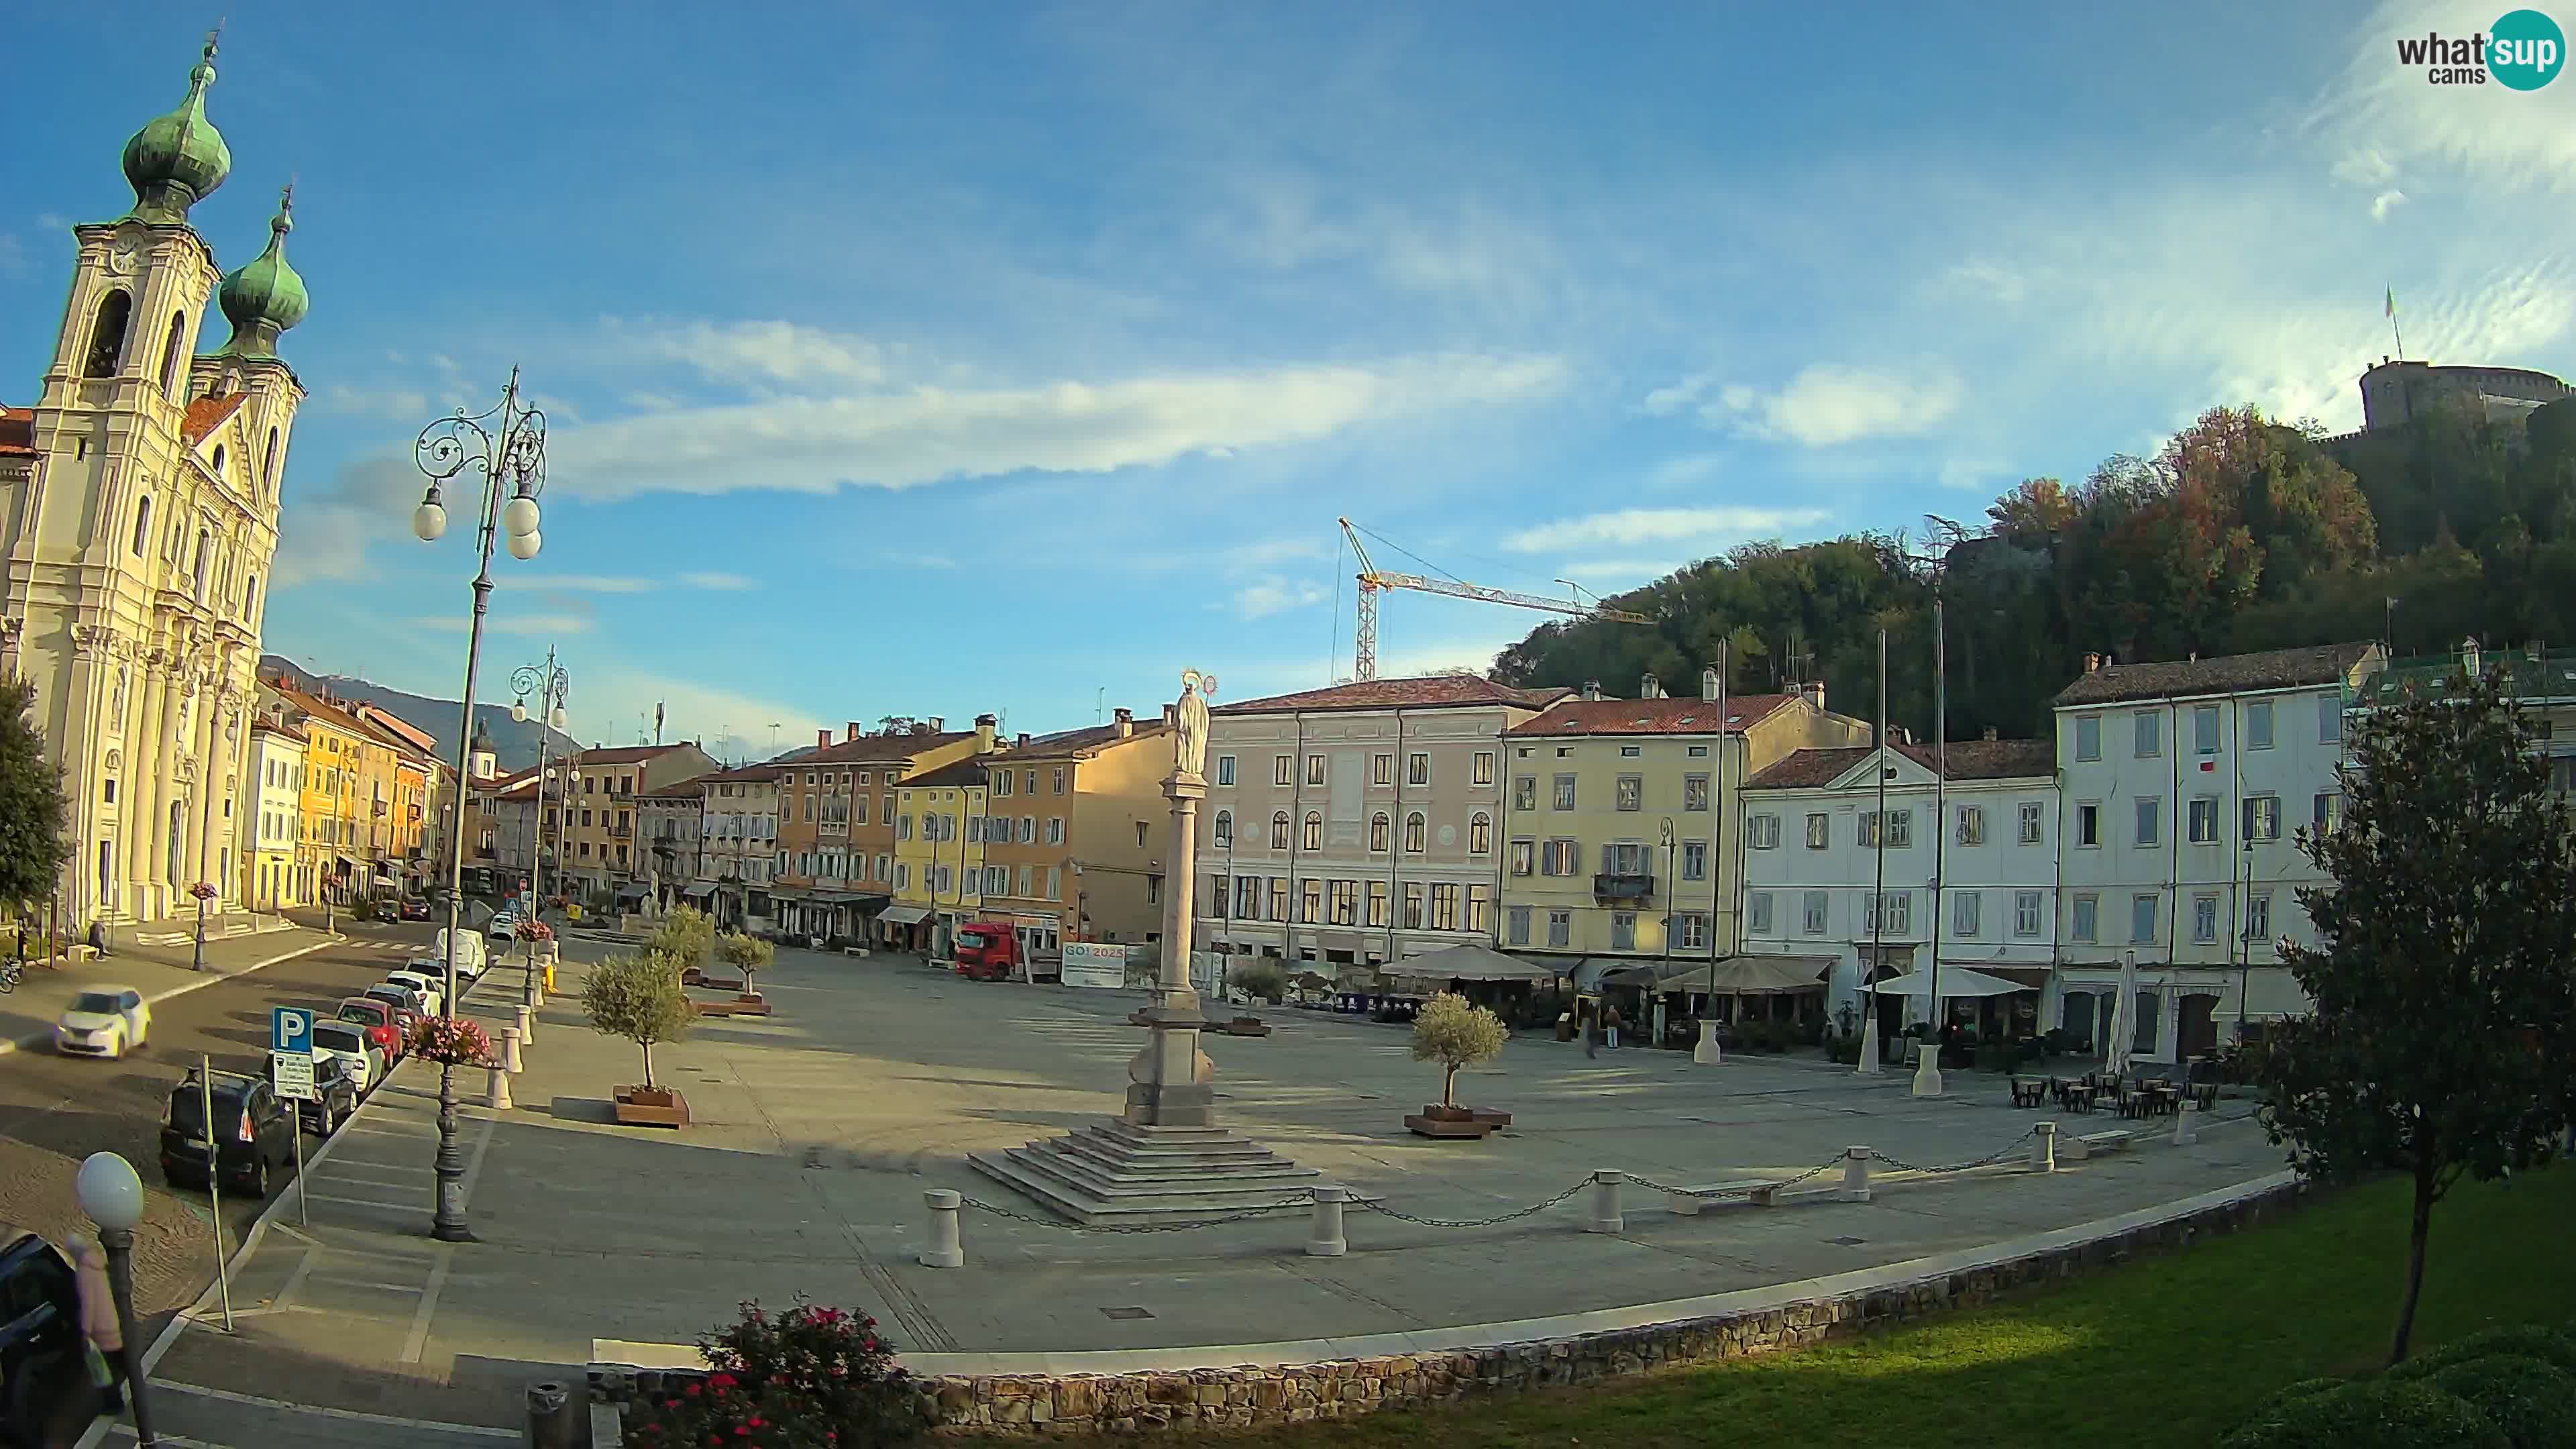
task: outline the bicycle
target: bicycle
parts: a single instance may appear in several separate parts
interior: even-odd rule
[[[0,994],[6,994],[14,991],[23,977],[24,969],[23,963],[15,960],[0,960]]]

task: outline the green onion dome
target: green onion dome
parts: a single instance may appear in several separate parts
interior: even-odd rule
[[[277,336],[301,322],[309,311],[309,299],[304,283],[285,257],[285,240],[293,225],[291,217],[292,186],[282,192],[279,210],[271,222],[272,237],[264,253],[225,277],[219,292],[219,305],[234,330],[222,353],[237,356],[274,356]]]
[[[217,47],[210,36],[199,63],[190,71],[190,92],[177,109],[146,124],[125,145],[122,168],[137,197],[133,217],[155,224],[185,224],[189,208],[219,187],[229,175],[231,160],[227,144],[205,115],[205,94],[217,75],[212,63]]]

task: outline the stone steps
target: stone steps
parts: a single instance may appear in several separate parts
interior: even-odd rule
[[[1007,1150],[1007,1155],[1041,1172],[1067,1181],[1103,1197],[1176,1191],[1222,1191],[1286,1180],[1302,1181],[1316,1174],[1272,1155],[1259,1161],[1232,1163],[1220,1168],[1194,1169],[1175,1167],[1137,1168],[1065,1151],[1060,1141],[1031,1144]]]
[[[1220,1128],[1139,1128],[1114,1121],[1081,1132],[1001,1151],[968,1154],[969,1165],[1063,1216],[1087,1226],[1188,1221],[1298,1202],[1307,1194],[1319,1174]]]

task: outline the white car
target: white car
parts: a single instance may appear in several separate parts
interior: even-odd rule
[[[442,990],[444,978],[442,966],[440,974],[430,975],[415,969],[406,969],[389,972],[385,978],[387,982],[408,988],[419,995],[423,1002],[422,1011],[424,1015],[435,1016],[440,1014],[443,1000]]]
[[[57,1052],[118,1058],[145,1044],[150,1024],[150,1008],[136,989],[115,985],[101,985],[82,990],[58,1019],[54,1029],[54,1042]]]
[[[346,1061],[360,1096],[368,1095],[384,1074],[378,1050],[370,1045],[359,1027],[350,1023],[325,1019],[315,1021],[313,1029],[313,1055],[319,1058],[338,1058]]]

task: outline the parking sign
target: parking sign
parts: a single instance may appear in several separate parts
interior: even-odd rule
[[[313,1050],[312,1037],[314,1013],[311,1009],[280,1006],[272,1009],[272,1051],[281,1054],[289,1053],[309,1056]]]

